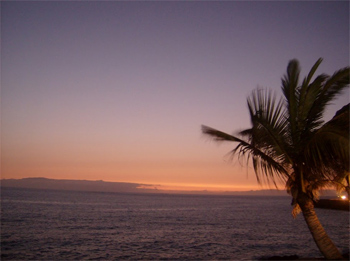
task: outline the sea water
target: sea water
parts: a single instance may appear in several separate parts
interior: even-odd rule
[[[249,260],[276,255],[280,256],[295,255],[303,257],[321,257],[301,214],[295,220],[291,216],[290,197],[202,195],[135,194],[82,192],[1,188],[1,260],[56,260],[87,259],[118,260],[122,259],[143,260],[175,259],[186,260]],[[349,247],[349,212],[321,209],[315,209],[327,232],[341,251],[346,252]]]

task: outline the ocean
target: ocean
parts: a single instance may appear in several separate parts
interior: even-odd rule
[[[294,220],[291,214],[290,197],[203,195],[135,194],[88,192],[1,188],[1,260],[89,260],[93,259],[108,260],[130,259],[135,260],[219,260],[255,260],[263,257],[295,255],[302,257],[321,257],[301,214]],[[349,212],[323,209],[315,209],[327,232],[341,251],[345,252],[349,250]]]

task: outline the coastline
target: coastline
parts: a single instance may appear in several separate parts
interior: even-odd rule
[[[334,210],[349,211],[349,200],[333,199],[321,199],[316,202],[315,203],[315,208],[332,209]]]

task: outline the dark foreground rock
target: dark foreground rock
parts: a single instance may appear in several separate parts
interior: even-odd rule
[[[349,201],[347,200],[329,199],[321,199],[314,203],[316,208],[321,208],[338,210],[349,211]]]

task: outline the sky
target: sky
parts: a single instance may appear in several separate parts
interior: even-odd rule
[[[317,72],[331,74],[349,64],[349,1],[343,1],[190,1],[90,1],[1,1],[1,178],[43,177],[57,179],[97,180],[151,184],[170,189],[196,188],[212,190],[242,190],[259,189],[252,167],[236,160],[231,161],[225,156],[235,144],[215,144],[201,134],[202,124],[230,133],[248,128],[249,122],[246,99],[256,87],[268,88],[281,95],[281,80],[290,59],[299,59],[303,78],[319,57],[324,59]],[[329,120],[337,110],[349,102],[349,92],[345,91],[327,110],[324,120]]]

